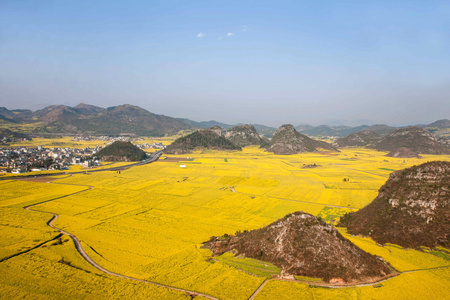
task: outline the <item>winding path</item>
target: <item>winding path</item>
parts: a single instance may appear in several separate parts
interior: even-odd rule
[[[176,291],[181,292],[187,293],[189,296],[194,297],[200,296],[208,299],[215,300],[219,300],[219,299],[210,295],[190,290],[175,287],[132,277],[115,273],[108,270],[102,267],[95,262],[84,250],[80,241],[76,236],[53,225],[53,222],[59,218],[59,214],[33,209],[31,207],[41,204],[53,201],[88,191],[95,188],[93,186],[77,185],[78,186],[88,187],[87,189],[66,195],[37,203],[24,207],[26,210],[49,214],[53,216],[47,223],[48,226],[58,231],[61,234],[51,239],[52,240],[57,238],[64,234],[69,236],[73,241],[77,250],[82,257],[89,263],[94,267],[103,272],[109,275],[131,280],[137,281],[165,288]],[[13,256],[6,258],[8,259],[15,256],[28,252],[39,247],[49,241],[45,242],[25,251],[25,252],[18,253]],[[60,183],[54,183],[48,182],[51,184],[62,184]],[[157,160],[158,157],[152,160],[152,162]],[[104,171],[103,169],[98,171]],[[75,185],[74,183],[69,185]]]
[[[59,214],[33,209],[31,207],[41,204],[57,200],[88,191],[95,188],[92,186],[72,184],[66,184],[68,185],[73,185],[87,187],[86,189],[73,193],[55,198],[30,205],[23,208],[27,210],[48,214],[53,216],[47,223],[48,226],[58,231],[60,234],[53,238],[24,251],[13,255],[2,260],[3,261],[16,256],[33,250],[52,240],[59,238],[62,235],[68,235],[74,242],[76,249],[83,258],[94,267],[106,274],[113,276],[136,281],[141,282],[176,291],[187,293],[189,296],[194,297],[200,296],[212,300],[220,300],[213,296],[195,291],[189,290],[141,279],[119,274],[112,272],[98,265],[84,250],[80,241],[76,236],[53,225],[54,221],[59,218]],[[248,299],[253,300],[269,281],[275,280],[300,282],[308,284],[312,286],[316,286],[332,288],[344,288],[354,286],[358,287],[365,286],[370,286],[378,284],[403,273],[409,273],[434,269],[449,268],[450,266],[443,266],[434,268],[413,270],[402,272],[376,282],[348,285],[333,285],[325,283],[322,284],[313,282],[297,280],[275,279],[265,279],[262,283],[253,293]],[[348,207],[340,206],[288,199],[274,197],[270,197],[275,199],[308,203],[335,207],[350,208]],[[162,153],[159,153],[147,161],[118,168],[128,168],[132,166],[155,162]],[[117,168],[105,169],[95,170],[95,172],[117,170]],[[232,187],[230,187],[231,191],[242,194],[246,194],[244,193],[238,192]],[[51,184],[65,184],[49,182]],[[75,172],[70,175],[76,174]]]

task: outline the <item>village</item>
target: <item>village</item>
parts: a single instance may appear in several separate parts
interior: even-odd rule
[[[13,173],[18,174],[32,171],[55,170],[67,170],[70,165],[82,165],[83,168],[95,167],[101,165],[101,161],[96,158],[94,154],[101,150],[102,146],[90,147],[86,147],[81,149],[75,148],[67,148],[57,147],[45,148],[41,146],[35,147],[25,147],[4,148],[0,148],[0,173]],[[136,146],[142,149],[164,149],[163,143],[145,143],[136,145]],[[112,139],[109,137],[103,137],[111,142],[118,140],[126,140],[120,137]],[[79,138],[75,140],[91,140],[92,137],[85,139]],[[98,136],[94,139],[98,140]]]
[[[45,148],[39,145],[37,148],[17,147],[8,149],[2,148],[0,150],[0,166],[2,169],[0,172],[5,173],[22,173],[32,171],[55,170],[64,170],[69,168],[69,165],[80,164],[84,167],[89,167],[99,165],[100,161],[92,159],[92,155],[100,150],[101,147],[77,149],[78,148],[57,148],[59,147]]]

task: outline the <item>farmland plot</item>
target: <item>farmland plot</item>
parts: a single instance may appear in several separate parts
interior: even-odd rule
[[[34,241],[54,237],[58,233],[46,225],[50,215],[22,210],[23,206],[56,198],[79,191],[83,192],[37,205],[33,209],[60,214],[54,225],[78,237],[88,255],[101,266],[115,273],[208,294],[221,299],[247,299],[276,268],[269,267],[269,271],[249,272],[257,263],[228,258],[212,259],[210,251],[200,246],[211,237],[259,228],[272,222],[291,212],[301,210],[322,217],[325,221],[335,222],[343,213],[361,208],[372,201],[392,170],[403,169],[423,160],[387,158],[382,153],[364,149],[345,149],[337,155],[315,153],[284,156],[267,153],[255,147],[247,147],[241,152],[199,151],[189,155],[186,161],[162,161],[125,170],[120,173],[108,171],[97,173],[79,174],[57,180],[56,184],[9,181],[0,182],[3,192],[0,197],[2,216],[13,215],[16,223],[2,221],[3,227],[10,229],[10,234],[2,234],[0,241],[2,255],[34,245]],[[69,280],[53,285],[55,289],[76,289],[77,284],[86,285],[101,277],[95,285],[104,284],[109,287],[100,289],[105,296],[120,297],[124,292],[139,288],[139,294],[144,298],[183,299],[185,294],[101,274],[79,256],[70,240],[60,246],[42,247],[0,263],[0,268],[9,274],[17,267],[18,274],[7,279],[0,280],[0,289],[10,294],[12,290],[19,290],[17,295],[64,298],[67,294],[53,292],[49,289],[31,287],[51,279],[56,265],[60,276],[74,276]],[[353,287],[336,290],[314,287],[298,282],[268,281],[256,299],[280,299],[293,297],[347,299],[363,297],[384,298],[397,297],[407,281],[428,290],[433,281],[438,290],[428,295],[449,295],[444,289],[450,279],[448,269],[435,269],[404,274],[383,283],[383,287]],[[400,271],[407,271],[447,266],[449,262],[430,253],[407,250],[392,246],[382,247],[365,238],[347,236],[365,250],[382,257]],[[13,228],[19,224],[27,230],[16,244],[8,242],[15,233]],[[426,156],[429,160],[443,159],[450,160],[449,156]],[[412,300],[424,295],[411,293]],[[73,267],[58,261],[70,260]],[[80,294],[87,295],[87,289],[80,289]],[[98,294],[95,290],[91,296],[96,298]],[[27,280],[20,285],[17,280]]]

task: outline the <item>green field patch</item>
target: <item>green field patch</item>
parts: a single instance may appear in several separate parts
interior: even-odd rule
[[[254,259],[250,258],[246,258],[242,256],[235,256],[232,252],[227,252],[220,256],[213,258],[222,263],[240,270],[255,276],[266,277],[270,278],[272,275],[276,275],[282,272],[280,268],[270,263],[261,261]]]
[[[309,281],[322,282],[324,281],[320,278],[307,277],[303,276],[296,276],[298,275],[294,276],[295,279],[301,281]]]
[[[355,210],[354,209],[346,208],[328,207],[328,206],[323,208],[317,216],[319,218],[320,218],[329,224],[334,224],[341,217],[347,213],[348,213]]]
[[[440,247],[436,247],[435,249],[430,249],[429,247],[421,246],[421,250],[427,253],[429,253],[444,259],[446,260],[450,260],[450,253],[448,249]]]
[[[392,171],[397,171],[395,169],[383,168],[378,168],[381,170]]]

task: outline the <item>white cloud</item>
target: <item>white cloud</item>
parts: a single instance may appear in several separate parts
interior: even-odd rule
[[[243,26],[242,32],[243,31],[247,31],[247,25]]]
[[[230,32],[226,34],[228,35],[227,36],[229,37],[234,35],[235,34]]]
[[[198,39],[199,38],[203,38],[206,34],[202,33],[198,33],[200,34],[197,34]]]
[[[222,36],[220,36],[219,38],[218,36],[218,40],[222,40]]]

